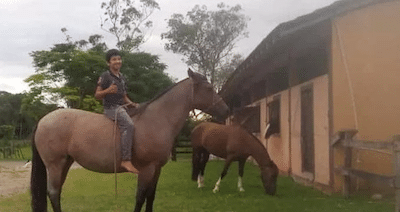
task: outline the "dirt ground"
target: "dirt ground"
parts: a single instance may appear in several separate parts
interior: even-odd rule
[[[18,193],[24,192],[28,189],[29,185],[30,177],[31,165],[24,166],[26,162],[22,161],[0,161],[0,197],[6,197]]]
[[[31,170],[31,165],[23,161],[0,161],[0,198],[10,196],[14,194],[25,192],[29,189]],[[72,168],[80,168],[79,164],[74,163]]]

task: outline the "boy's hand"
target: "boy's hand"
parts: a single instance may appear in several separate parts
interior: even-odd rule
[[[118,89],[117,85],[113,82],[110,86],[111,87],[107,88],[107,90],[108,92],[106,93],[117,93]]]
[[[138,108],[139,106],[139,104],[134,102],[130,102],[127,106],[128,107]]]

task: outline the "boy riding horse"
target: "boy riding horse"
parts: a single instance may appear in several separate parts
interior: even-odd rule
[[[121,166],[129,172],[138,174],[138,170],[131,164],[134,125],[132,120],[123,106],[124,105],[128,105],[132,107],[136,107],[139,105],[133,102],[128,98],[127,93],[126,79],[120,72],[122,61],[119,51],[115,49],[111,49],[106,54],[106,60],[109,67],[109,70],[103,73],[99,78],[95,94],[95,98],[103,101],[104,110],[104,114],[113,121],[117,121],[121,135],[121,147],[122,159]]]

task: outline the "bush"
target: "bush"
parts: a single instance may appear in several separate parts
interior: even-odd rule
[[[10,140],[14,137],[15,127],[12,125],[1,125],[0,128],[0,138],[8,140]]]

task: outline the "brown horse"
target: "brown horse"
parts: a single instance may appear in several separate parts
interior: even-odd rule
[[[120,148],[120,137],[118,129],[116,144],[114,144],[113,131],[114,123],[103,115],[74,109],[59,109],[48,114],[40,120],[33,138],[33,150],[31,186],[32,200],[32,207],[34,212],[41,211],[47,211],[47,193],[55,212],[61,212],[60,197],[61,189],[71,164],[75,161],[88,170],[104,173],[123,172],[123,170],[119,165],[121,161]],[[229,108],[215,92],[204,76],[193,72],[189,69],[188,73],[189,78],[183,80],[156,97],[144,106],[139,108],[139,113],[133,117],[135,125],[135,132],[133,148],[132,164],[139,170],[136,198],[135,212],[140,212],[143,205],[146,200],[146,212],[153,212],[153,204],[155,197],[156,187],[162,167],[167,163],[176,137],[183,126],[190,111],[194,109],[199,109],[212,115],[226,116]]]
[[[275,163],[271,160],[267,151],[258,139],[250,133],[238,125],[224,125],[208,122],[204,122],[194,128],[191,135],[191,140],[193,149],[192,166],[193,164],[192,176],[192,180],[196,181],[197,179],[199,188],[204,186],[204,172],[206,164],[209,158],[209,153],[225,159],[225,165],[220,177],[215,186],[214,193],[218,191],[221,181],[227,173],[227,172],[232,161],[238,161],[239,165],[239,172],[238,187],[240,191],[244,191],[242,184],[242,179],[244,172],[244,166],[248,157],[251,156],[255,159],[258,164],[261,171],[261,179],[266,193],[272,195],[276,194],[276,183],[279,170]]]

